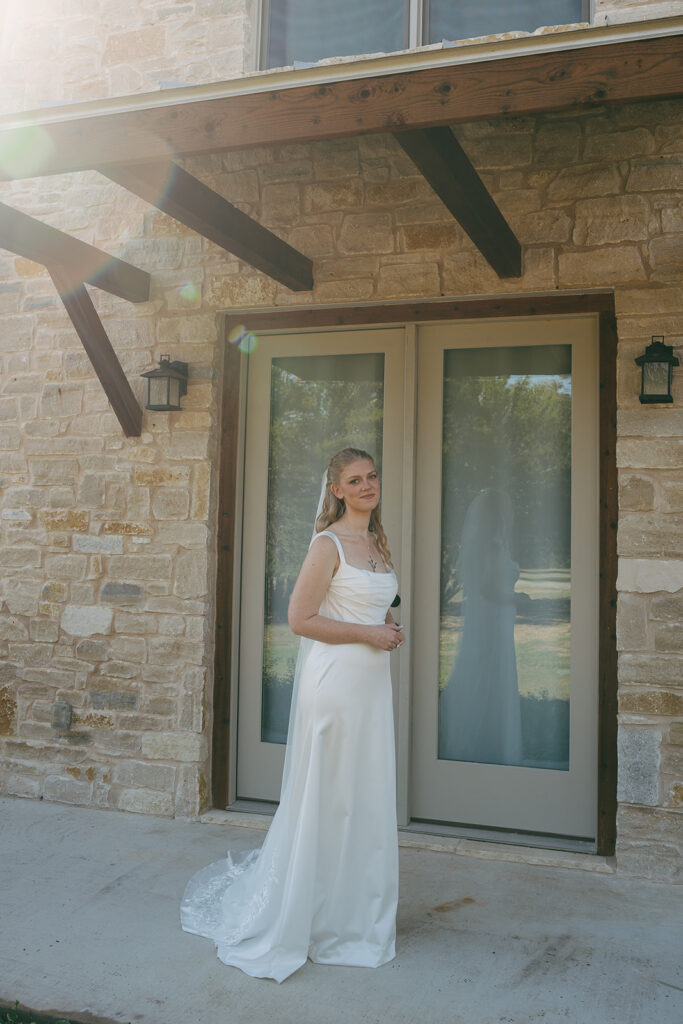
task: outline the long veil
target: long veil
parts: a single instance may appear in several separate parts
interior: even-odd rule
[[[184,930],[210,938],[215,942],[219,958],[257,976],[263,976],[263,961],[272,959],[266,942],[256,941],[259,931],[268,935],[273,944],[278,933],[279,904],[283,898],[292,838],[297,832],[297,810],[293,768],[305,755],[301,741],[298,710],[300,677],[313,642],[301,637],[293,681],[291,705],[279,807],[261,847],[237,855],[229,850],[225,859],[212,863],[195,874],[187,884],[181,905],[181,922]],[[276,967],[266,969],[267,976],[281,980],[300,965],[300,961],[288,963],[284,952]],[[327,470],[324,475],[310,544],[316,536],[315,525],[322,508],[327,479]]]
[[[293,680],[291,702],[281,789],[280,804],[284,801],[289,791],[291,779],[291,769],[296,760],[296,730],[299,685],[302,669],[313,643],[309,638],[301,637],[299,645]],[[315,515],[313,529],[309,548],[317,535],[316,525],[322,510],[327,483],[327,468],[323,474],[321,488]]]

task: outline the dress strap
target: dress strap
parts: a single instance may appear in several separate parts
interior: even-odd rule
[[[316,534],[311,541],[311,546],[317,538],[321,536],[330,537],[334,542],[338,550],[339,556],[342,564],[346,564],[343,548],[340,540],[332,531],[324,530]]]

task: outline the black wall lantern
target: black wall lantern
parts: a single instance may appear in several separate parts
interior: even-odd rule
[[[156,411],[171,411],[180,410],[180,398],[187,393],[188,364],[180,361],[170,361],[170,355],[161,355],[158,368],[145,372],[141,376],[147,379],[148,383],[146,409]]]
[[[636,364],[641,367],[642,372],[641,391],[639,398],[641,403],[672,403],[672,367],[680,365],[677,357],[673,355],[673,347],[664,344],[664,336],[653,336],[651,344],[647,346],[645,353],[635,359]]]

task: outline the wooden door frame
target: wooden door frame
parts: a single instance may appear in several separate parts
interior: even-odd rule
[[[223,338],[224,354],[219,472],[218,545],[212,764],[212,795],[214,806],[225,807],[228,801],[231,688],[237,684],[232,677],[235,562],[239,460],[240,354],[236,346],[225,343],[230,330],[241,323],[251,332],[385,325],[470,319],[485,319],[594,313],[599,319],[599,454],[600,470],[599,499],[600,512],[599,535],[599,701],[597,854],[611,857],[616,841],[617,708],[616,597],[618,504],[616,454],[616,373],[617,333],[613,292],[598,290],[547,295],[534,294],[451,300],[424,300],[408,303],[383,303],[355,306],[288,308],[225,314]]]

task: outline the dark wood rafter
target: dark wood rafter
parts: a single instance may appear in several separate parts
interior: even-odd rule
[[[422,69],[321,84],[315,84],[157,106],[130,111],[72,117],[38,126],[0,129],[0,145],[5,152],[20,151],[28,132],[40,131],[49,143],[50,155],[41,159],[40,166],[2,170],[0,178],[30,177],[140,161],[167,161],[170,155],[183,156],[215,153],[243,147],[450,125],[478,119],[522,115],[683,96],[683,35],[679,35],[590,45],[563,50]]]
[[[281,310],[237,314],[226,319],[226,331],[238,324],[259,332],[332,327],[500,318],[596,313],[599,320],[600,370],[600,561],[599,633],[598,814],[597,853],[603,856],[613,855],[616,837],[617,703],[616,604],[617,559],[616,555],[617,493],[616,446],[616,324],[613,292],[602,291],[555,294],[536,294],[354,306]],[[223,434],[221,457],[219,552],[224,552],[217,600],[222,631],[230,621],[233,586],[233,553],[236,509],[237,421],[229,419]],[[214,695],[213,792],[216,806],[225,807],[228,789],[227,771],[228,761],[230,687],[237,683],[230,678],[228,654],[223,653],[220,677],[217,663],[216,686]],[[237,370],[225,376],[224,413],[237,417]],[[230,638],[220,633],[221,650],[229,652]],[[233,348],[233,363],[238,355]]]
[[[143,302],[149,300],[150,284],[150,274],[102,251],[5,204],[0,202],[0,247],[47,267],[59,266],[62,281],[69,282],[68,289],[73,288],[85,281],[121,298],[133,302]]]
[[[522,250],[519,242],[458,141],[449,127],[435,127],[395,133],[394,137],[422,173],[432,188],[501,278],[514,278],[522,275]]]
[[[75,284],[69,271],[54,265],[47,268],[88,356],[126,436],[137,437],[141,434],[142,412],[85,286],[82,282]]]
[[[109,178],[257,269],[294,291],[310,291],[313,287],[313,269],[311,260],[275,235],[175,163],[168,161],[125,165],[103,166],[98,169]]]

